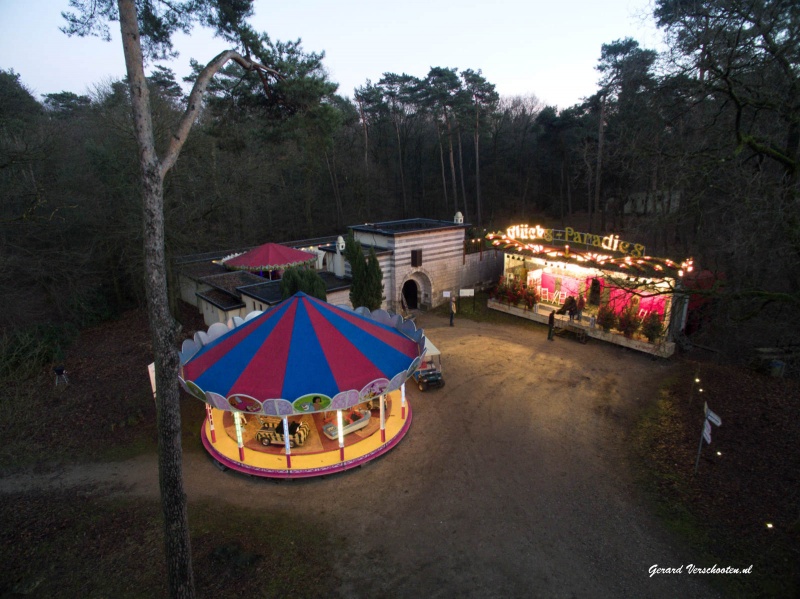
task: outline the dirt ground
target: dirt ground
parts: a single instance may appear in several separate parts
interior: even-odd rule
[[[351,552],[333,558],[343,586],[334,594],[345,597],[717,597],[702,575],[681,574],[649,576],[650,567],[708,566],[680,548],[660,526],[638,495],[623,445],[638,408],[654,399],[656,385],[674,366],[670,363],[594,341],[584,345],[563,337],[548,343],[545,327],[529,328],[457,320],[454,328],[438,315],[424,314],[417,320],[442,352],[447,387],[422,393],[408,385],[413,421],[409,434],[392,452],[356,470],[316,480],[275,482],[218,470],[206,456],[187,452],[184,473],[188,499],[210,499],[230,505],[299,513],[333,526]],[[89,483],[123,488],[126,495],[158,497],[157,461],[154,455],[111,464],[81,465],[45,475],[19,475],[0,479],[0,493],[31,488],[66,488]],[[748,564],[717,564],[744,568]]]

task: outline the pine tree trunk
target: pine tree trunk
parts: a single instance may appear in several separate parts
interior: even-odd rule
[[[163,186],[157,171],[149,170],[142,179],[148,183],[143,191],[144,209],[144,233],[147,306],[156,366],[159,480],[164,520],[165,541],[170,593],[172,597],[194,597],[194,588],[188,518],[187,500],[184,490],[182,468],[181,421],[177,378],[179,374],[179,359],[177,351],[177,326],[169,311],[164,243],[163,211],[159,207],[163,202]]]
[[[480,176],[480,153],[479,149],[480,127],[480,116],[478,110],[476,110],[476,125],[474,137],[475,155],[476,194],[476,216],[478,226],[482,225],[482,210],[481,199]]]
[[[448,198],[447,189],[446,175],[445,164],[443,154],[443,145],[441,137],[441,133],[437,121],[436,131],[437,129],[437,136],[439,141],[440,157],[441,172],[442,176],[444,199],[444,206],[447,207],[449,202]]]
[[[466,191],[464,181],[463,156],[460,128],[457,124],[456,128],[458,145],[459,174],[461,185],[463,205],[464,205],[464,210],[463,215],[466,223],[469,219]]]
[[[458,199],[457,184],[454,154],[454,150],[452,136],[452,130],[449,118],[447,117],[447,113],[445,110],[445,117],[447,129],[449,148],[449,160],[450,164],[452,185],[454,197],[454,209],[456,213],[458,210]]]
[[[398,147],[398,162],[400,173],[402,197],[403,202],[402,205],[402,214],[405,219],[407,216],[407,200],[404,176],[403,157],[399,124],[395,121],[396,136]]]
[[[598,130],[598,138],[597,161],[595,177],[594,214],[599,216],[600,212],[600,203],[602,172],[602,159],[604,140],[605,99],[601,97],[600,102],[600,112]],[[601,232],[605,229],[605,212],[603,212],[601,218],[601,224],[600,228]],[[590,214],[590,222],[589,232],[593,232],[593,222]]]
[[[148,90],[143,68],[143,59],[134,0],[118,0],[121,33],[130,90],[135,134],[137,139],[142,177],[145,289],[155,362],[157,394],[158,444],[159,479],[164,520],[166,561],[170,596],[176,598],[191,598],[195,597],[186,497],[183,486],[180,407],[178,386],[179,360],[177,349],[177,326],[169,311],[164,233],[163,174],[155,149]]]

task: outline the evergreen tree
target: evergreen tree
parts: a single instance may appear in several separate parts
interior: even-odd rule
[[[367,305],[365,289],[366,271],[366,262],[360,242],[356,241],[351,232],[345,240],[345,250],[344,255],[351,267],[352,284],[349,296],[350,301],[353,307],[356,308]]]
[[[374,248],[370,248],[369,256],[366,261],[364,287],[364,305],[371,310],[376,310],[380,308],[384,299],[383,291],[384,291],[382,268],[381,270]]]
[[[285,270],[280,282],[280,286],[282,298],[286,299],[294,295],[299,292],[303,292],[310,296],[327,301],[326,287],[324,282],[318,273],[311,269],[304,267],[290,267]]]
[[[384,299],[383,293],[384,289],[382,272],[374,248],[370,248],[369,255],[365,257],[360,242],[356,241],[351,232],[346,239],[344,256],[350,264],[353,281],[350,293],[350,300],[353,308],[365,307],[371,310],[380,309]]]

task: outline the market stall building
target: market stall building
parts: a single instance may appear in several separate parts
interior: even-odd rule
[[[580,232],[568,227],[563,230],[545,228],[540,226],[516,225],[486,237],[496,246],[504,248],[503,277],[495,295],[489,302],[489,307],[547,324],[552,311],[557,315],[555,326],[583,341],[594,338],[665,357],[674,354],[676,337],[681,335],[686,323],[686,295],[682,288],[682,276],[694,269],[691,260],[678,263],[668,259],[649,256],[643,245],[622,240],[617,234],[601,235]]]

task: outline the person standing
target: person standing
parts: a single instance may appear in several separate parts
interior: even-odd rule
[[[553,341],[554,328],[555,322],[555,310],[551,310],[548,320],[548,340]]]
[[[576,309],[577,307],[576,314],[578,323],[580,323],[582,319],[582,313],[585,307],[586,301],[584,295],[580,294],[578,299]]]
[[[457,310],[456,305],[456,299],[454,295],[452,295],[450,299],[450,327],[454,326],[454,317],[455,315]]]

